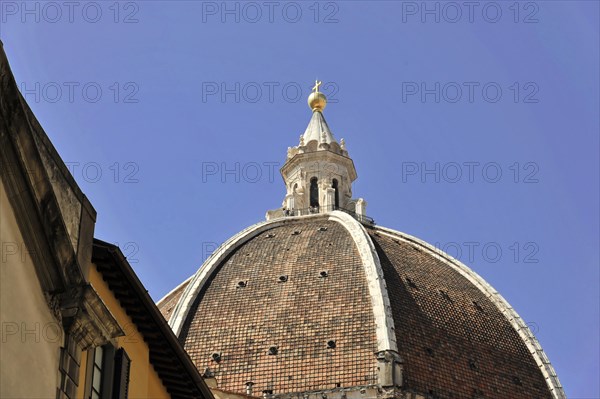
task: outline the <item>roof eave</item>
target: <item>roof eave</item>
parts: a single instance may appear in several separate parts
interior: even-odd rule
[[[150,353],[150,360],[164,384],[170,392],[181,392],[190,386],[183,382],[183,378],[175,379],[171,376],[165,374],[161,361],[174,362],[179,364],[188,376],[192,387],[189,398],[197,398],[199,393],[205,399],[214,398],[210,390],[162,315],[156,306],[145,288],[118,247],[94,238],[93,255],[93,262],[111,266],[115,266],[114,270],[118,276],[108,273],[109,268],[99,267],[99,270],[107,281],[112,290],[117,283],[125,283],[129,289],[124,290],[133,301],[120,301],[127,312],[140,330],[155,331],[159,333],[159,337],[141,332],[149,347]],[[139,306],[150,319],[145,323],[130,315],[135,313],[139,314]],[[182,398],[186,397],[178,393],[177,397]]]

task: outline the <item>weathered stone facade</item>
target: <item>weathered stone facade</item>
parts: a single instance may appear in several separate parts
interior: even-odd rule
[[[121,330],[96,293],[86,281],[90,263],[96,212],[81,191],[18,90],[1,43],[0,46],[0,173],[2,180],[2,194],[0,208],[2,219],[0,230],[3,250],[14,245],[19,251],[2,259],[2,303],[0,316],[3,326],[17,324],[20,338],[14,336],[3,342],[2,364],[10,364],[10,372],[3,370],[0,383],[2,398],[47,397],[75,398],[79,367],[77,354],[92,346],[101,345],[121,334]],[[21,334],[32,326],[40,331],[30,336]],[[12,356],[20,352],[33,356]],[[39,369],[31,366],[37,363],[43,363]],[[52,340],[46,335],[51,327]],[[48,369],[52,363],[55,370]]]

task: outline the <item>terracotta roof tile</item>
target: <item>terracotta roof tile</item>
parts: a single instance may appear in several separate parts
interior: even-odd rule
[[[419,245],[397,240],[383,234],[377,235],[374,230],[369,230],[371,237],[376,244],[386,281],[395,322],[399,353],[405,362],[405,389],[445,398],[472,398],[478,395],[487,398],[499,398],[524,399],[551,397],[544,378],[525,344],[506,318],[483,292],[443,261],[437,259],[426,251],[418,249]]]
[[[255,394],[270,389],[276,394],[315,391],[377,384],[376,337],[374,314],[364,267],[352,237],[340,223],[322,219],[300,219],[266,230],[234,250],[216,269],[198,296],[180,335],[187,351],[199,370],[211,369],[221,389],[244,394],[246,382],[253,381]],[[394,321],[399,354],[404,361],[403,390],[434,398],[484,398],[539,399],[552,397],[541,371],[517,331],[486,294],[445,261],[437,258],[420,244],[397,239],[373,228],[367,228],[381,261]],[[176,289],[165,303],[176,300]],[[327,347],[330,340],[335,341],[335,348]]]
[[[214,372],[220,389],[244,393],[246,381],[253,381],[255,393],[268,389],[281,393],[335,388],[337,384],[342,387],[368,385],[376,382],[376,342],[374,320],[366,278],[353,240],[345,228],[335,222],[321,221],[302,221],[271,229],[252,239],[232,253],[202,292],[181,335],[186,349],[199,369],[203,370],[208,367]],[[336,340],[335,348],[328,348],[328,340]],[[220,353],[220,361],[213,360],[212,353]],[[276,355],[268,354],[271,346],[276,347]],[[242,289],[237,285],[241,280],[247,283]],[[287,282],[280,281],[280,276],[287,276]],[[327,271],[327,277],[321,277],[321,271]],[[327,227],[327,231],[319,231],[318,227]],[[297,230],[301,230],[301,234],[292,234]]]
[[[161,313],[168,322],[171,316],[176,305],[188,284],[191,279],[188,279],[170,292],[157,303],[157,307],[158,307]]]

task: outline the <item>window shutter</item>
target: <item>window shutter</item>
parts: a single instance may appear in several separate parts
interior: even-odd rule
[[[113,399],[128,399],[128,391],[130,371],[130,367],[131,361],[124,349],[122,347],[116,351],[115,358],[114,370],[113,393]]]

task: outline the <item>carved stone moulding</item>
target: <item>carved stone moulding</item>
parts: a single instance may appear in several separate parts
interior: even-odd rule
[[[66,332],[74,337],[75,340],[80,346],[84,350],[103,345],[107,343],[111,340],[125,334],[122,328],[106,306],[98,294],[90,284],[73,288],[61,296],[61,313]]]

